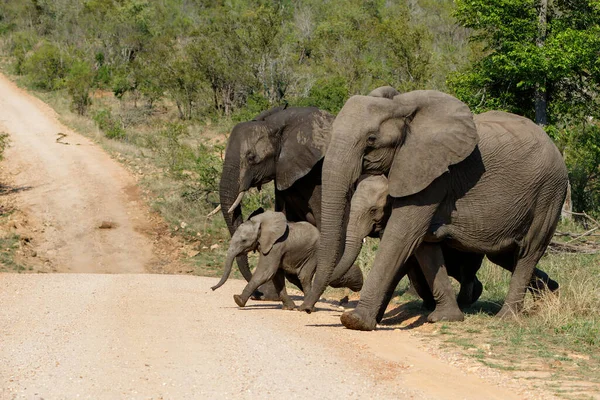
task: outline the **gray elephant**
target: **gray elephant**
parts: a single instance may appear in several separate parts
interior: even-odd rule
[[[310,291],[312,279],[316,268],[316,253],[318,246],[319,230],[308,222],[288,222],[285,215],[280,212],[267,211],[260,213],[253,212],[253,216],[239,226],[232,237],[228,251],[223,275],[219,283],[211,288],[215,290],[226,282],[230,274],[235,257],[253,251],[259,251],[259,261],[252,277],[244,289],[241,295],[233,295],[237,306],[244,307],[252,294],[258,287],[268,281],[272,281],[277,292],[279,300],[283,302],[283,309],[295,309],[295,305],[288,295],[285,286],[285,276],[305,292]],[[352,266],[345,277],[339,280],[339,287],[347,287],[354,291],[359,291],[362,286],[362,273],[357,266]]]
[[[220,198],[221,208],[231,236],[243,222],[241,203],[244,194],[252,187],[260,188],[265,183],[275,180],[275,211],[282,211],[289,221],[307,221],[318,227],[320,223],[321,195],[321,177],[322,159],[329,143],[333,116],[314,107],[277,107],[261,113],[251,121],[240,123],[234,127],[228,140],[220,183]],[[236,260],[242,274],[248,282],[252,277],[246,255],[240,255]],[[278,295],[274,287],[269,284],[260,288],[264,296],[257,292],[256,297],[266,299],[277,299]]]
[[[367,236],[379,238],[383,233],[391,212],[393,198],[389,196],[388,179],[383,175],[363,175],[359,179],[351,201],[344,253],[334,271],[332,279],[336,279],[337,275],[343,275],[355,262],[361,250],[363,241]],[[460,290],[456,300],[460,308],[466,307],[474,303],[482,293],[483,286],[476,276],[483,259],[483,254],[474,254],[463,252],[440,243],[448,274],[457,280],[460,284]],[[426,308],[433,309],[435,305],[433,295],[427,285],[419,285],[424,279],[414,254],[406,263],[413,266],[407,272],[418,294],[423,300]],[[554,291],[558,289],[558,283],[549,278],[547,274],[536,268],[529,286],[530,290],[536,295],[547,289]],[[381,320],[383,314],[378,316],[377,323]]]
[[[493,111],[474,116],[466,105],[450,95],[436,91],[425,90],[398,94],[393,97],[353,96],[347,101],[334,122],[331,141],[324,160],[322,179],[321,239],[318,255],[318,265],[311,292],[307,295],[300,309],[310,312],[332,276],[339,256],[336,252],[343,237],[342,213],[348,201],[348,194],[361,174],[386,174],[389,179],[389,194],[393,197],[392,210],[372,268],[365,282],[357,308],[342,315],[342,323],[350,329],[371,330],[376,327],[376,319],[395,285],[407,272],[407,260],[414,254],[435,297],[436,309],[427,318],[432,322],[442,320],[454,321],[463,319],[447,275],[443,256],[439,241],[443,241],[453,248],[475,254],[485,254],[495,263],[512,271],[508,294],[498,315],[505,318],[521,311],[525,293],[537,263],[542,256],[554,233],[567,188],[567,171],[560,153],[542,129],[526,118],[505,112]]]

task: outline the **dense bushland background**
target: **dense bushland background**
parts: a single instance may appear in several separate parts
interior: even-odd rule
[[[287,103],[293,105],[313,105],[336,113],[351,94],[364,94],[381,85],[391,85],[402,91],[428,88],[450,92],[469,104],[475,112],[498,108],[522,114],[543,123],[563,153],[570,170],[574,211],[600,212],[600,134],[597,121],[600,111],[598,100],[600,72],[600,7],[598,1],[534,0],[453,1],[413,0],[326,1],[256,0],[209,1],[205,0],[0,0],[0,34],[2,49],[13,73],[22,76],[27,85],[38,90],[63,92],[71,99],[73,111],[92,116],[107,137],[148,146],[149,136],[178,126],[172,134],[183,135],[193,126],[205,127],[208,121],[219,124],[225,132],[235,122],[246,120],[268,107]],[[99,91],[110,93],[123,104],[113,110],[94,100]],[[196,148],[179,151],[176,158],[180,161],[198,156]],[[153,125],[143,136],[132,133],[140,125]]]
[[[600,0],[298,0],[0,0],[0,67],[55,107],[66,123],[93,137],[138,174],[154,205],[176,232],[197,243],[198,252],[193,254],[199,273],[219,273],[228,235],[220,214],[208,216],[218,203],[217,190],[226,138],[232,126],[270,107],[283,104],[316,106],[336,114],[352,94],[365,94],[377,86],[390,85],[400,90],[435,89],[449,92],[469,104],[475,113],[497,108],[524,115],[543,125],[563,154],[569,170],[574,211],[600,216]],[[444,326],[440,331],[487,363],[518,369],[520,361],[534,357],[562,362],[567,376],[596,380],[600,340],[600,261],[598,255],[549,254],[539,266],[562,284],[560,295],[538,305],[528,304],[529,317],[516,325],[489,318],[503,300],[510,276],[498,268],[486,264],[480,274],[486,290],[465,324]],[[272,206],[272,186],[245,199],[246,215],[260,205]],[[369,238],[358,263],[367,271],[378,244]],[[562,231],[588,231],[595,226],[587,219],[560,225]],[[399,288],[399,295],[406,290],[405,282]]]

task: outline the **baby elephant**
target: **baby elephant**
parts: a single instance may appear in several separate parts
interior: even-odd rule
[[[316,227],[307,222],[287,222],[284,214],[280,212],[267,211],[254,216],[239,226],[232,237],[228,251],[223,275],[219,283],[212,287],[212,291],[223,285],[227,280],[230,274],[234,260],[237,256],[253,251],[260,251],[259,261],[251,279],[244,289],[241,295],[234,295],[234,299],[238,306],[244,307],[249,298],[258,287],[268,281],[272,280],[283,304],[283,308],[288,310],[295,309],[295,304],[288,295],[285,286],[285,276],[305,293],[311,290],[312,279],[316,269],[317,260],[316,253],[318,248],[319,232]],[[354,291],[358,291],[362,288],[363,278],[361,270],[356,266],[352,266],[344,276],[329,284],[334,287],[346,287]]]

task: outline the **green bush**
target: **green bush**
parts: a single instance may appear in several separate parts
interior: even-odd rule
[[[257,115],[263,111],[270,108],[271,106],[266,98],[259,94],[255,93],[250,95],[247,99],[246,106],[236,111],[232,116],[232,120],[237,123],[238,122],[248,121],[253,119]]]
[[[93,119],[101,130],[104,132],[105,136],[111,139],[123,139],[126,133],[121,121],[117,118],[113,117],[111,111],[107,109],[100,109],[93,117]]]
[[[558,129],[551,127],[548,132],[562,150],[569,173],[573,210],[577,212],[585,211],[600,216],[600,127],[592,124],[585,124],[577,126],[572,126],[566,129]]]
[[[319,79],[311,88],[308,97],[299,101],[299,105],[304,106],[314,106],[332,113],[337,114],[344,104],[349,95],[348,85],[346,81],[343,77],[338,76],[326,79]]]
[[[80,60],[76,60],[72,65],[66,78],[65,83],[68,92],[71,97],[73,106],[76,112],[80,115],[84,115],[88,107],[91,103],[91,99],[89,94],[94,81],[94,72],[88,62]]]
[[[37,89],[48,90],[56,90],[62,88],[68,72],[68,66],[71,62],[67,54],[54,44],[46,41],[44,41],[26,58],[22,66],[22,72],[27,78],[31,86]]]
[[[38,39],[37,39],[36,35],[28,31],[24,31],[13,34],[8,42],[8,52],[13,58],[13,62],[12,64],[14,72],[19,75],[23,75],[23,67],[27,55],[33,48]]]

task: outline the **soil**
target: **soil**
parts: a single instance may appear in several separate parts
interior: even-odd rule
[[[14,204],[15,209],[7,218],[3,228],[27,239],[17,254],[20,261],[39,274],[0,274],[0,399],[107,398],[159,399],[210,398],[294,398],[535,399],[553,398],[550,394],[511,374],[489,369],[422,336],[416,326],[432,331],[436,325],[423,325],[422,318],[404,321],[404,325],[383,325],[375,332],[355,332],[343,328],[339,318],[343,310],[337,301],[322,301],[317,304],[319,311],[312,314],[281,310],[280,303],[252,302],[243,310],[236,307],[231,295],[241,292],[245,282],[232,280],[216,292],[209,289],[218,279],[184,275],[164,275],[182,270],[178,258],[183,246],[169,235],[164,223],[146,207],[133,175],[90,140],[63,126],[50,108],[0,75],[0,132],[10,133],[11,143],[1,169],[10,186],[2,191],[3,202]],[[355,300],[343,305],[348,308],[356,304]]]

